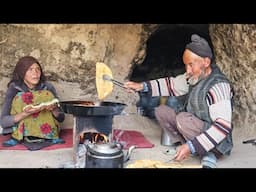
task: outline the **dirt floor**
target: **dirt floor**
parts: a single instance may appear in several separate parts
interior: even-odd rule
[[[42,151],[6,150],[0,150],[0,168],[65,168],[72,167],[72,162],[74,165],[73,154],[73,148],[69,148],[67,149],[62,149],[47,151]],[[161,130],[156,122],[145,117],[138,115],[121,115],[119,116],[115,116],[114,119],[113,128],[135,130],[142,132],[146,138],[152,142],[155,146],[152,148],[138,148],[134,149],[128,162],[124,164],[124,168],[129,164],[133,163],[137,160],[157,160],[163,162],[171,159],[172,155],[166,155],[164,152],[169,148],[160,144]],[[245,138],[245,136],[241,136],[238,132],[234,131],[233,137],[234,141],[234,147],[232,152],[230,156],[218,160],[217,168],[256,168],[256,146],[251,144],[242,144],[243,139],[244,140],[256,138],[256,135],[249,138]],[[196,157],[191,157],[184,162],[183,161],[184,165],[195,165],[200,166],[200,160]]]

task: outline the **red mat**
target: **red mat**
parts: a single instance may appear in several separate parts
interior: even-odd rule
[[[128,130],[114,129],[113,132],[113,140],[118,142],[122,144],[124,148],[124,149],[128,149],[130,146],[135,145],[137,149],[138,148],[150,148],[154,147],[154,144],[153,144],[145,138],[143,134],[140,132],[132,130]]]
[[[66,142],[63,144],[56,144],[40,149],[41,150],[49,150],[65,148],[72,148],[73,146],[73,129],[62,129],[60,133],[60,138],[61,138]],[[9,139],[11,135],[5,135],[7,136],[0,135],[0,150],[29,150],[24,145],[20,144],[17,145],[12,147],[3,147],[2,144],[5,141]]]

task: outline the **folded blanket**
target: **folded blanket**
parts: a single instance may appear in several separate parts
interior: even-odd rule
[[[112,140],[120,143],[123,145],[124,149],[128,149],[130,146],[135,145],[137,149],[138,148],[150,148],[154,147],[154,144],[153,144],[145,138],[143,134],[140,132],[132,130],[125,130],[117,129],[113,129],[113,131]]]

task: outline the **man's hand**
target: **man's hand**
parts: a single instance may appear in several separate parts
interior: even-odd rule
[[[181,146],[177,148],[177,151],[175,155],[175,161],[182,161],[188,158],[190,155],[191,154],[188,144],[185,144],[181,145]]]
[[[143,83],[140,83],[129,81],[124,83],[124,87],[127,88],[128,92],[140,91],[143,90]]]

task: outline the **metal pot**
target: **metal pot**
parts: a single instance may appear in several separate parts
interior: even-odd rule
[[[172,143],[171,139],[166,130],[162,129],[161,138],[161,145],[167,146],[171,146],[172,144]]]
[[[85,167],[88,168],[123,168],[123,166],[124,162],[128,161],[130,157],[132,150],[136,147],[131,145],[125,157],[122,148],[123,148],[121,144],[119,143],[113,143],[109,142],[111,143],[97,143],[91,144],[91,143],[87,145],[86,159],[86,163]]]

